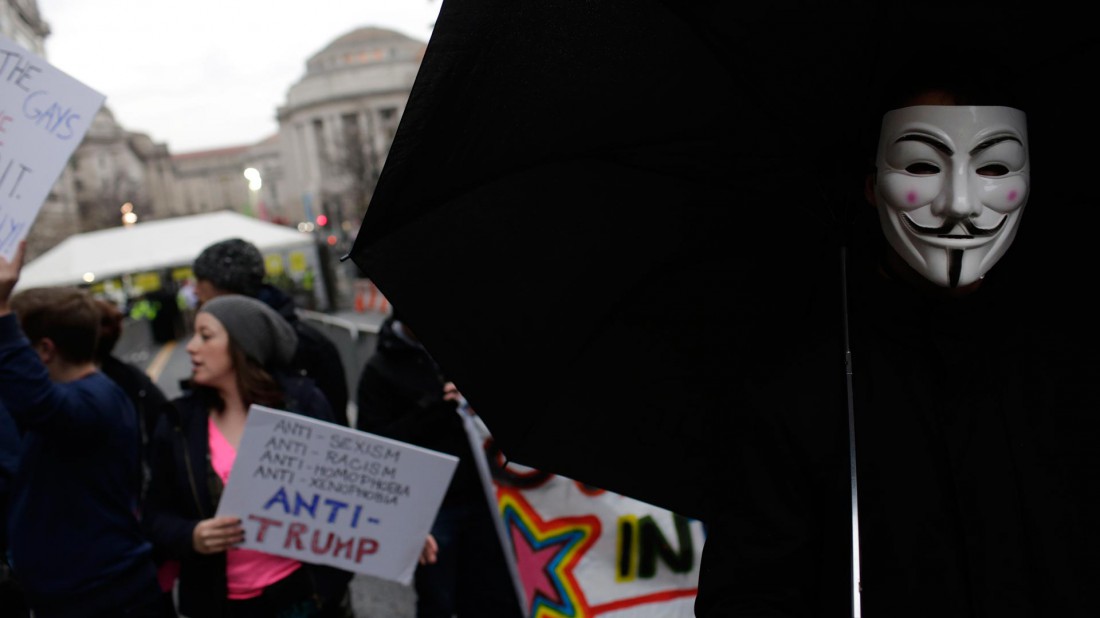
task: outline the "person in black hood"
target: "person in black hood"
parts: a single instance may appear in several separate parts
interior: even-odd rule
[[[457,456],[459,461],[430,533],[439,546],[436,562],[418,565],[414,578],[418,618],[482,617],[519,618],[522,614],[489,506],[486,492],[479,475],[461,414],[471,413],[460,405],[461,396],[408,326],[393,314],[382,323],[375,351],[362,368],[357,387],[357,429]]]
[[[1089,321],[1055,323],[1027,299],[1054,292],[1047,279],[1024,276],[1044,255],[1014,244],[1021,213],[1031,197],[1030,117],[1016,100],[972,74],[923,85],[907,73],[908,87],[925,86],[889,107],[880,119],[876,164],[865,185],[869,203],[853,216],[842,256],[844,280],[833,286],[838,328],[821,333],[764,381],[743,385],[743,405],[720,434],[729,439],[714,465],[724,471],[726,501],[709,517],[696,616],[1046,617],[1097,616],[1096,571],[1085,496],[1097,494],[1077,468],[1096,457],[1075,446],[1098,437],[1084,419],[1097,406],[1095,390],[1074,383],[1078,365],[1096,369],[1095,354],[1067,344],[1066,324],[1082,342],[1097,341]],[[884,101],[906,93],[884,93]]]
[[[194,261],[192,268],[196,281],[195,290],[200,304],[221,294],[234,293],[260,299],[278,312],[290,323],[298,337],[298,346],[290,366],[295,371],[315,381],[330,403],[336,422],[350,427],[347,414],[348,396],[347,376],[338,350],[333,342],[318,329],[299,318],[293,299],[279,288],[264,282],[265,270],[263,255],[255,245],[240,238],[230,238],[210,245],[203,250]]]

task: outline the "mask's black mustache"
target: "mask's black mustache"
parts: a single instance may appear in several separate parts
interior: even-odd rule
[[[1004,215],[995,227],[987,229],[977,226],[970,217],[953,217],[946,219],[942,225],[934,227],[928,227],[917,224],[907,215],[902,214],[902,218],[908,228],[915,233],[923,235],[933,235],[944,238],[957,238],[961,239],[979,237],[986,237],[994,235],[1002,229],[1008,217]],[[951,233],[959,224],[969,233],[964,235]]]

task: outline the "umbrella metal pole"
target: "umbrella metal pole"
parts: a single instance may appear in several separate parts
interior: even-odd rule
[[[852,618],[861,618],[861,598],[858,499],[853,384],[852,358],[849,340],[848,323],[846,249],[841,247],[841,272],[843,315],[843,335],[844,339],[849,438],[852,545],[851,553],[852,563]]]

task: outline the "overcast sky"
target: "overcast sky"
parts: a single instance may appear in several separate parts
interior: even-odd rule
[[[107,106],[125,129],[149,134],[154,141],[167,143],[172,154],[254,143],[276,132],[275,108],[284,103],[287,89],[304,75],[306,59],[338,37],[364,25],[390,28],[427,42],[442,0],[311,0],[293,3],[277,0],[37,0],[40,11],[52,30],[46,41],[46,57],[51,64],[105,95]]]

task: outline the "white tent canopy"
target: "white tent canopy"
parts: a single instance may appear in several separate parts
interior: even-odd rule
[[[23,267],[18,288],[88,284],[86,276],[89,272],[97,282],[125,275],[191,265],[196,256],[207,246],[218,241],[235,237],[250,241],[264,254],[303,248],[313,248],[306,253],[314,256],[315,246],[312,235],[229,211],[215,212],[139,223],[128,227],[120,227],[73,235]]]

